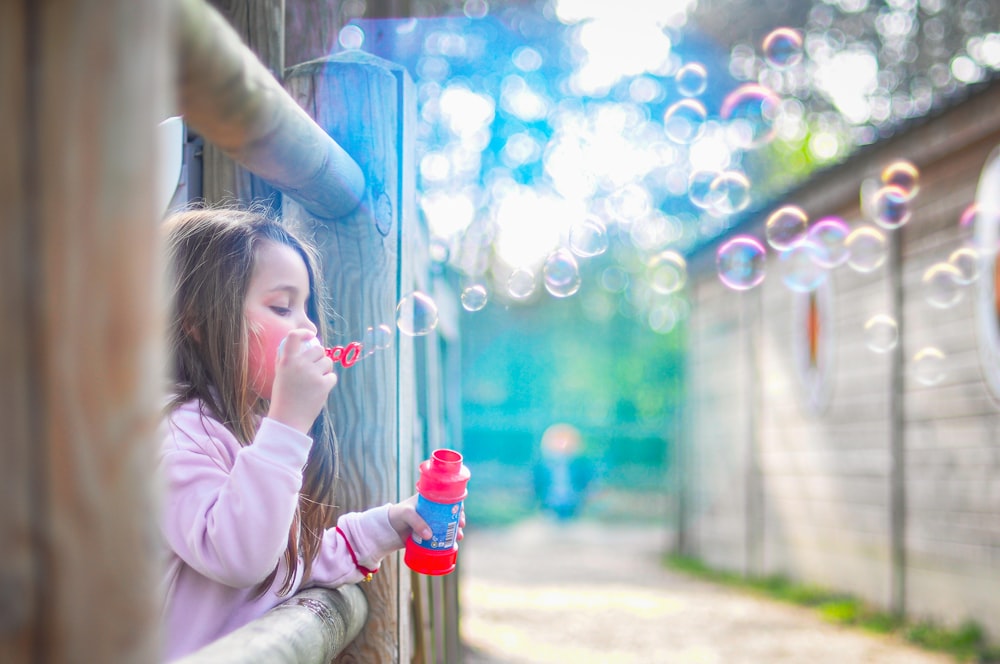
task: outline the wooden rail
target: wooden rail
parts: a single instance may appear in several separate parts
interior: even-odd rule
[[[355,585],[348,585],[334,590],[313,588],[300,592],[263,616],[177,662],[177,664],[326,664],[343,651],[359,634],[367,618],[368,606],[364,593]]]
[[[174,51],[177,56],[178,102],[186,122],[225,154],[281,191],[293,197],[314,217],[327,220],[342,217],[358,207],[365,188],[365,178],[354,159],[303,111],[221,15],[202,0],[178,0],[175,4],[175,38]]]

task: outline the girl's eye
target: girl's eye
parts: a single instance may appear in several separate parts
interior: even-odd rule
[[[284,317],[291,315],[291,309],[286,307],[272,306],[271,310],[278,315]]]

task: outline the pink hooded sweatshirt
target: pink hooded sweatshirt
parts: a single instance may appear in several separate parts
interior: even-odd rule
[[[161,524],[168,554],[164,586],[164,656],[167,661],[189,654],[265,613],[302,588],[316,586],[331,588],[360,581],[365,575],[360,568],[377,569],[382,558],[405,544],[389,523],[387,505],[339,517],[338,529],[327,529],[308,581],[302,585],[301,564],[290,595],[278,596],[287,568],[283,558],[303,479],[303,470],[311,444],[310,436],[264,417],[252,444],[245,447],[197,401],[190,401],[171,413],[163,424],[160,472],[166,486]],[[258,585],[278,566],[275,582],[262,596],[255,597]]]

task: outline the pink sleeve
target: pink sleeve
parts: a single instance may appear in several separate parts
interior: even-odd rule
[[[251,587],[266,578],[274,569],[286,547],[302,481],[302,471],[312,442],[308,436],[270,419],[264,418],[252,445],[242,448],[229,431],[200,412],[180,409],[169,420],[160,463],[162,475],[166,483],[163,523],[164,536],[172,549],[183,561],[203,575],[223,584],[239,588]]]
[[[347,583],[355,583],[363,580],[366,574],[361,568],[376,571],[383,558],[390,553],[403,547],[404,541],[389,524],[388,512],[389,504],[363,511],[345,514],[338,519],[337,527],[326,531],[320,553],[314,562],[311,578],[306,585],[334,588]]]

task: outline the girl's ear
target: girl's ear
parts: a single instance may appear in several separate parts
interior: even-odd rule
[[[185,335],[193,339],[197,343],[201,343],[200,333],[199,329],[188,319],[182,323],[182,329]]]

